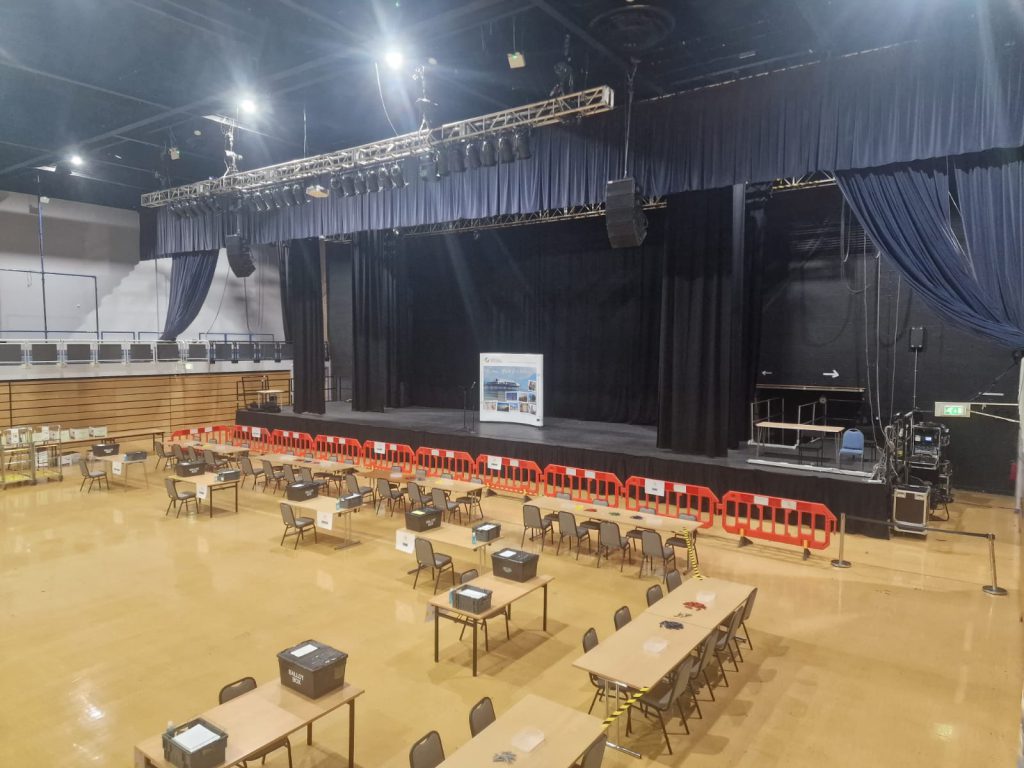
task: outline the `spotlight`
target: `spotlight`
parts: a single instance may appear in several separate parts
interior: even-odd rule
[[[491,139],[483,139],[480,144],[480,162],[482,166],[489,167],[496,165],[496,159],[494,143]]]
[[[291,193],[296,205],[300,205],[305,204],[308,200],[301,184],[296,183],[291,186]]]
[[[355,192],[360,195],[365,194],[367,191],[366,177],[362,171],[356,173],[354,181]]]
[[[264,212],[264,202],[262,192],[257,191],[252,194],[251,198],[251,202],[253,209],[257,212]]]
[[[444,177],[448,176],[450,172],[449,167],[449,159],[447,151],[441,148],[436,154],[437,175],[440,177]]]
[[[352,197],[356,194],[354,177],[350,174],[344,174],[340,180],[341,188],[345,197]]]
[[[375,193],[380,191],[380,188],[377,173],[372,169],[365,172],[365,181],[368,192]]]
[[[389,49],[384,56],[384,62],[389,68],[396,71],[401,68],[404,62],[404,57],[401,51],[394,49]]]
[[[379,186],[382,191],[390,189],[393,185],[390,175],[387,168],[382,166],[377,171],[377,177]]]
[[[506,135],[501,135],[498,140],[498,158],[500,162],[504,164],[513,162],[515,158],[513,146],[513,137]]]
[[[481,163],[481,156],[479,147],[473,143],[468,143],[465,148],[465,164],[468,169],[476,169],[480,167]]]
[[[341,177],[335,176],[331,176],[329,182],[330,188],[336,191],[340,191],[342,186]]]
[[[461,173],[465,171],[464,154],[463,146],[457,145],[447,150],[441,150],[447,153],[450,170],[455,173]]]
[[[427,153],[420,157],[418,173],[420,180],[425,181],[433,180],[439,177],[438,170],[438,165],[433,153]]]
[[[288,206],[289,204],[284,197],[283,190],[279,188],[275,188],[270,193],[276,209],[280,209]]]
[[[173,215],[177,218],[181,218],[182,212],[178,203],[172,203],[169,205],[169,209]]]
[[[528,131],[522,130],[515,134],[515,150],[516,158],[520,160],[528,159],[532,156],[531,151],[530,137]]]
[[[241,112],[247,114],[254,114],[257,110],[257,104],[253,98],[246,96],[240,99],[238,103],[238,107]]]
[[[389,172],[393,183],[396,188],[404,188],[407,184],[404,175],[404,171],[401,163],[396,163],[391,167]]]
[[[79,167],[83,165],[84,161],[82,157],[78,154],[73,154],[68,158],[70,163],[75,167]]]

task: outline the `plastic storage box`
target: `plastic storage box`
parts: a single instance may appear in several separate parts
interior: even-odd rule
[[[286,498],[291,501],[304,501],[315,497],[318,493],[319,487],[316,483],[301,482],[297,482],[288,485],[286,489]]]
[[[441,522],[441,511],[430,508],[426,509],[407,511],[405,513],[405,522],[406,528],[412,531],[419,532],[431,530],[440,526]]]
[[[484,542],[496,540],[501,536],[501,525],[498,523],[486,522],[477,525],[473,528],[478,542]]]
[[[363,502],[363,498],[362,494],[356,493],[340,497],[338,500],[338,509],[355,509],[361,506]]]
[[[223,482],[235,480],[239,480],[241,477],[241,472],[237,469],[225,469],[218,471],[217,476],[218,480]]]
[[[490,609],[492,600],[492,591],[468,584],[454,590],[452,595],[453,605],[456,609],[473,613],[483,613]]]
[[[117,454],[119,451],[120,447],[118,443],[101,443],[92,445],[92,452],[94,456],[111,456]]]
[[[199,475],[205,473],[205,463],[201,461],[179,461],[175,466],[175,474],[181,477],[190,477]]]
[[[196,718],[163,735],[163,750],[165,759],[179,768],[207,768],[222,764],[225,760],[228,734],[201,718]],[[199,739],[195,748],[191,749],[179,742],[188,742],[189,730],[199,725],[214,735],[213,741],[209,740],[210,734],[204,734],[207,739]]]
[[[492,554],[492,568],[495,576],[519,582],[524,582],[536,577],[539,558],[538,554],[512,549],[504,549]]]
[[[307,640],[278,653],[281,684],[311,698],[315,699],[344,685],[347,654],[331,647],[313,640]]]

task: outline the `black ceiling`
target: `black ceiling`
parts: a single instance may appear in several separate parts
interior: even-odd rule
[[[622,101],[625,72],[632,57],[638,58],[637,95],[646,98],[844,54],[914,40],[933,45],[974,45],[981,31],[999,38],[1021,22],[1012,0],[539,0],[4,0],[0,22],[0,188],[134,208],[142,192],[223,174],[223,139],[218,125],[202,117],[213,112],[236,117],[237,95],[251,92],[261,105],[257,118],[239,117],[251,130],[239,132],[237,148],[249,169],[310,154],[391,136],[375,77],[374,62],[392,40],[404,50],[408,63],[399,74],[380,66],[381,91],[395,130],[406,133],[419,125],[411,66],[428,61],[428,95],[439,104],[438,121],[459,119],[545,98],[556,80],[552,67],[564,58],[567,36],[576,89],[609,83]],[[514,48],[526,53],[526,68],[510,70],[505,55]],[[76,152],[85,162],[72,170],[65,159]],[[57,172],[36,171],[36,166],[57,164]],[[166,149],[180,148],[180,159],[171,160]]]

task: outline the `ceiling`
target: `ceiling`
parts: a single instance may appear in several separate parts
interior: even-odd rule
[[[0,36],[0,188],[123,207],[137,207],[141,193],[224,174],[224,141],[220,126],[203,116],[216,113],[238,119],[245,127],[236,134],[243,169],[342,148],[413,130],[420,124],[413,66],[426,63],[427,96],[438,104],[435,122],[456,120],[546,98],[555,82],[554,65],[569,60],[575,89],[608,83],[623,100],[625,75],[631,58],[637,58],[637,98],[648,98],[859,51],[916,40],[932,45],[975,44],[980,28],[997,37],[1019,28],[1020,11],[1008,0],[528,0],[5,0]],[[402,49],[407,63],[398,72],[376,63],[390,46]],[[259,105],[256,115],[239,114],[237,101],[246,93]],[[514,49],[525,53],[526,67],[510,70],[506,54]],[[68,159],[77,153],[83,163],[75,168]]]

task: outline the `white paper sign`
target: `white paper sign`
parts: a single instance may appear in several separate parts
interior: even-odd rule
[[[566,469],[566,475],[572,477],[576,475],[576,469],[574,468],[569,467],[567,468]]]
[[[796,510],[797,506],[797,502],[793,500],[787,499],[781,499],[781,508],[789,510]]]
[[[502,467],[502,460],[500,456],[488,456],[487,461],[487,465],[488,469],[496,470],[500,470]]]
[[[208,486],[204,485],[196,485],[196,498],[199,500],[203,500],[207,499],[209,491]]]
[[[430,451],[431,456],[435,456],[435,457],[440,455],[440,451],[437,449],[431,449],[431,453]]]
[[[261,428],[259,427],[252,427],[251,432],[253,437],[255,438],[259,438],[261,434]]]
[[[519,461],[514,459],[510,459],[509,463],[510,467],[519,467]]]
[[[591,470],[586,470],[584,474],[585,478],[588,479],[595,479],[596,477],[596,472]]]
[[[675,492],[682,494],[687,494],[687,486],[683,484],[677,484],[674,484],[674,488]]]
[[[449,458],[454,458],[454,452],[452,451],[447,451],[446,453],[446,457]]]
[[[753,496],[753,504],[760,506],[769,506],[769,498],[766,496]]]
[[[318,649],[316,645],[311,644],[307,644],[303,646],[295,649],[290,652],[292,656],[300,658]]]
[[[401,528],[396,531],[396,539],[395,544],[396,550],[409,554],[413,554],[415,547],[414,543],[415,539],[415,535],[407,529]]]
[[[374,442],[374,453],[378,455],[382,455],[386,453],[386,447],[384,443],[380,442]]]
[[[123,472],[123,463],[120,461],[113,461],[112,464],[112,474],[116,476],[122,476]]]
[[[665,493],[665,486],[664,481],[646,478],[645,477],[644,486],[645,494],[650,496],[663,497]]]

